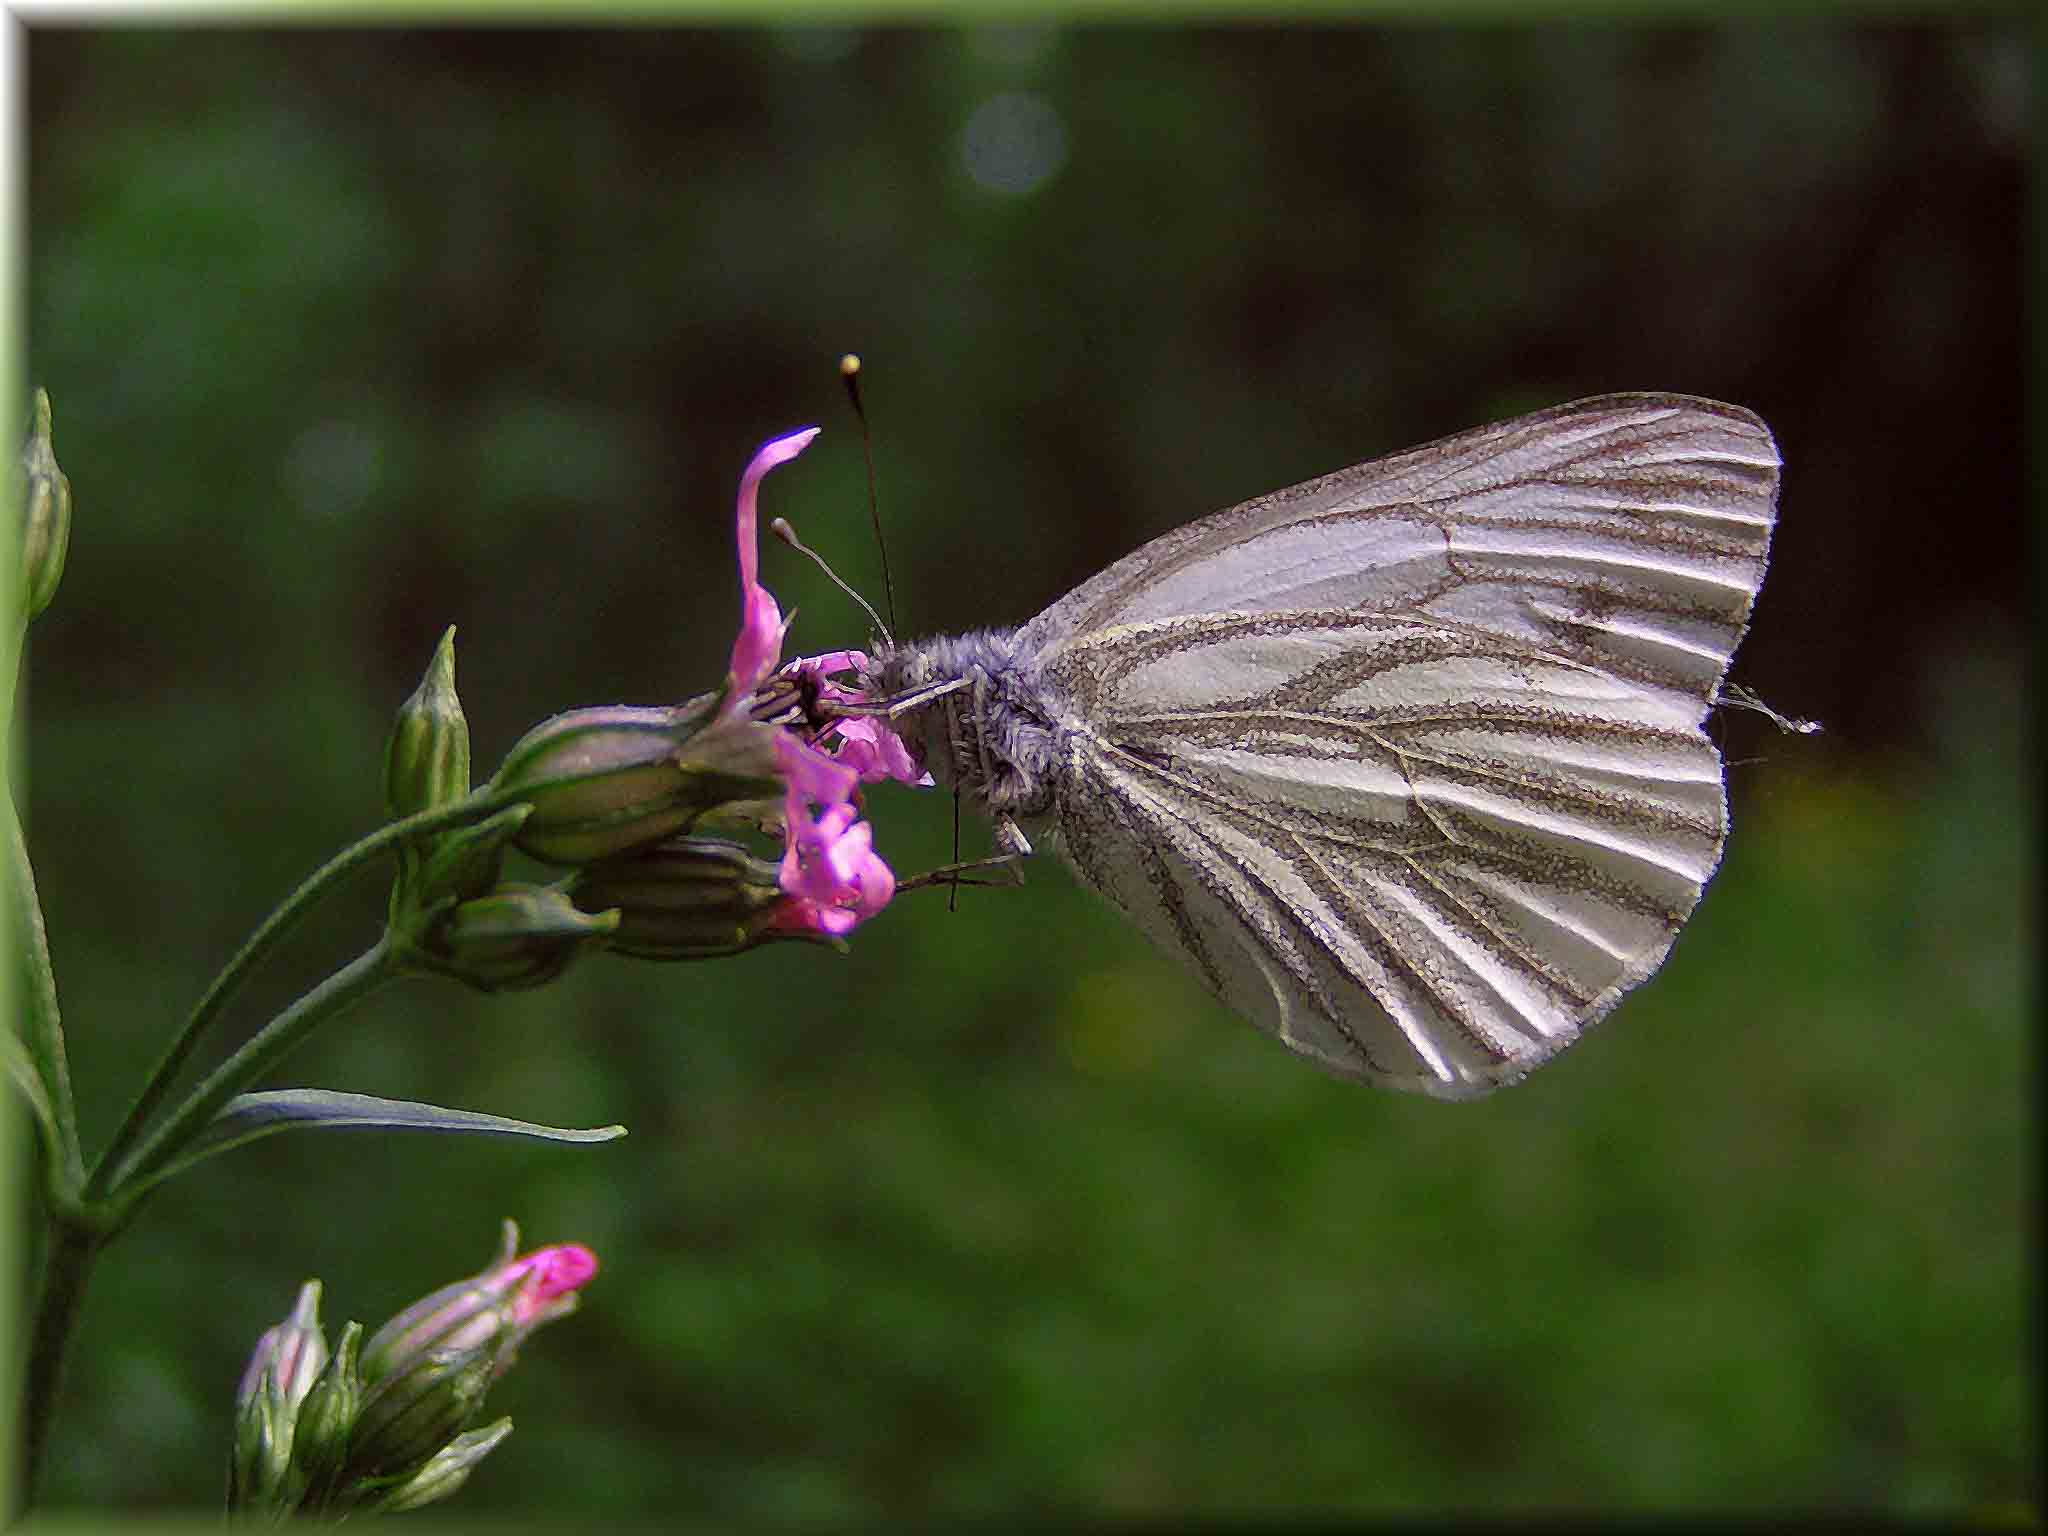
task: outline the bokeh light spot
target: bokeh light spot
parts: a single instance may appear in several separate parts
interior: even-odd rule
[[[967,174],[981,187],[1003,196],[1022,196],[1033,193],[1059,172],[1067,156],[1067,134],[1061,115],[1037,93],[1003,93],[991,97],[971,113],[959,136],[962,162]]]

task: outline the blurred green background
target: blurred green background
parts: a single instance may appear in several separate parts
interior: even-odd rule
[[[408,982],[320,1035],[278,1078],[634,1133],[600,1149],[358,1135],[284,1137],[205,1166],[157,1199],[96,1275],[56,1436],[50,1505],[169,1509],[218,1498],[233,1387],[249,1346],[309,1275],[326,1280],[329,1318],[369,1321],[484,1261],[507,1214],[535,1241],[582,1239],[605,1261],[580,1316],[538,1337],[492,1399],[520,1428],[451,1509],[844,1522],[962,1514],[1808,1507],[2001,1512],[2038,1496],[2026,1306],[2034,791],[2025,732],[2020,296],[2030,61],[2019,30],[1791,28],[869,28],[291,33],[34,30],[27,41],[28,378],[49,388],[77,510],[68,576],[28,655],[23,789],[91,1147],[238,939],[321,858],[376,824],[385,729],[451,621],[480,773],[534,720],[576,704],[670,701],[716,684],[737,615],[730,514],[737,472],[764,436],[816,420],[827,434],[765,493],[858,587],[881,593],[838,353],[862,352],[899,606],[911,631],[1020,620],[1142,538],[1246,496],[1509,413],[1616,388],[1683,390],[1747,403],[1776,427],[1788,465],[1774,565],[1734,675],[1823,737],[1723,717],[1736,821],[1726,865],[1663,974],[1578,1048],[1524,1085],[1469,1107],[1410,1101],[1327,1079],[1225,1015],[1046,860],[1023,890],[905,898],[838,955],[792,945],[696,968],[595,961],[545,991],[497,999]],[[265,970],[226,1032],[235,1039],[373,937],[383,893],[369,878]],[[810,567],[773,544],[763,559],[804,652],[861,642],[866,624]],[[948,857],[948,805],[887,785],[871,802],[885,853],[906,874]]]

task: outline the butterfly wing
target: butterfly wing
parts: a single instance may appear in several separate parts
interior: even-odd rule
[[[1083,877],[1195,969],[1222,999],[1296,1050],[1345,1075],[1458,1098],[1513,1080],[1573,1039],[1660,965],[1718,861],[1726,824],[1720,757],[1700,728],[1745,625],[1769,553],[1779,459],[1767,429],[1747,411],[1686,397],[1625,394],[1560,407],[1334,474],[1206,518],[1144,546],[1040,615],[1022,634],[1079,740],[1057,798],[1063,847]]]

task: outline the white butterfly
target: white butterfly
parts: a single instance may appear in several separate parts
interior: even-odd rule
[[[1780,462],[1770,431],[1749,411],[1706,399],[1622,393],[1564,405],[1344,470],[1192,522],[1128,555],[1021,627],[884,648],[872,676],[933,768],[996,817],[999,842],[1028,852],[1018,821],[1048,821],[1078,874],[1257,1026],[1334,1073],[1444,1097],[1472,1097],[1520,1077],[1570,1043],[1659,967],[1719,861],[1727,822],[1721,756],[1702,730],[1765,573]]]

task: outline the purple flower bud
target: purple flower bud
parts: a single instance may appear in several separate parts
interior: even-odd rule
[[[274,1508],[286,1496],[287,1476],[301,1407],[330,1356],[318,1317],[321,1283],[312,1279],[302,1286],[290,1317],[263,1332],[245,1369],[237,1391],[235,1434],[229,1476],[230,1509]]]
[[[576,1292],[597,1273],[595,1254],[580,1244],[553,1245],[516,1257],[517,1226],[507,1221],[498,1259],[484,1271],[429,1294],[390,1319],[365,1345],[361,1367],[364,1380],[373,1386],[428,1354],[452,1351],[471,1352],[490,1345],[496,1352],[516,1346],[533,1329],[574,1309]]]
[[[776,911],[788,900],[778,881],[778,866],[756,858],[738,843],[694,836],[669,841],[579,870],[570,892],[579,907],[587,911],[616,911],[619,925],[602,943],[605,950],[630,957],[659,960],[701,959],[735,954],[781,934],[771,930]]]
[[[738,715],[712,717],[708,699],[676,708],[598,707],[575,710],[543,722],[514,746],[489,785],[493,794],[517,796],[535,807],[514,841],[524,851],[548,863],[580,866],[689,830],[700,818],[732,804],[773,797],[781,791],[773,757],[774,729]]]
[[[366,1390],[350,1447],[349,1478],[408,1476],[451,1443],[474,1419],[489,1385],[510,1366],[522,1341],[536,1328],[574,1310],[577,1290],[595,1274],[598,1264],[591,1251],[577,1244],[555,1245],[516,1257],[517,1228],[508,1220],[499,1257],[486,1271],[431,1293],[393,1317],[370,1340],[362,1355],[361,1374]]]

